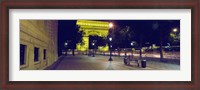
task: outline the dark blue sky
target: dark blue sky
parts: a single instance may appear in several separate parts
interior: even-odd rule
[[[152,31],[156,27],[158,27],[158,29],[167,30],[171,30],[173,28],[178,28],[176,29],[180,30],[180,20],[99,20],[102,21],[112,22],[116,28],[117,25],[117,27],[122,28],[126,26],[130,26],[132,29],[133,30],[141,30],[146,32],[147,30],[147,34],[148,36],[148,31]],[[59,53],[64,46],[64,43],[65,41],[70,39],[74,37],[75,30],[76,26],[76,20],[59,20],[58,23],[58,45]],[[153,34],[152,37],[154,37]]]

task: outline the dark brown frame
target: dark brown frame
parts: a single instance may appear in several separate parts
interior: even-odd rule
[[[24,1],[20,0],[18,1],[10,0],[7,1],[2,1],[1,4],[1,31],[0,35],[1,39],[0,58],[1,62],[0,63],[1,72],[0,77],[0,82],[1,86],[0,89],[6,90],[9,89],[26,89],[24,90],[31,89],[51,89],[55,90],[66,89],[86,89],[84,90],[93,89],[98,89],[102,90],[106,89],[110,90],[111,89],[121,89],[148,90],[185,90],[200,90],[200,81],[199,74],[200,76],[199,57],[199,14],[199,0],[109,0],[111,1],[103,0],[94,0],[96,1],[88,0],[83,1],[79,0],[74,0],[50,1],[46,0],[46,1],[37,0],[31,1]],[[179,81],[172,81],[168,82],[162,81],[144,81],[140,82],[128,81],[91,81],[71,81],[61,82],[55,81],[57,82],[37,81],[38,82],[30,81],[27,82],[23,81],[9,81],[9,39],[9,9],[72,9],[77,9],[153,9],[188,9],[192,10],[192,41],[192,81],[185,82]]]

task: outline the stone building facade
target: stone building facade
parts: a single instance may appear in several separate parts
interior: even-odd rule
[[[20,70],[40,70],[45,68],[51,65],[56,61],[58,57],[57,52],[57,35],[58,25],[58,21],[54,20],[20,20],[20,64]]]

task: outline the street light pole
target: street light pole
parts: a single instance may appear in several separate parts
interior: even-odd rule
[[[174,28],[173,31],[175,35],[175,38],[178,36],[176,35],[178,30],[176,29],[178,28]]]
[[[112,37],[109,37],[110,45],[109,44],[110,48],[109,46],[110,54],[109,62],[110,61],[112,61],[112,49],[111,51],[112,46],[111,41],[112,41]]]
[[[133,46],[133,42],[131,42],[131,47],[132,45],[131,49],[132,53],[132,58],[133,56],[133,52],[132,48]]]
[[[111,30],[114,26],[113,23],[109,23],[109,29],[110,27],[109,34],[109,38],[108,36],[109,40],[109,45],[110,43],[109,48],[110,52],[110,57],[108,61],[113,61],[112,58],[112,52],[111,47],[112,49],[112,45],[111,42],[112,43]]]
[[[96,57],[94,55],[95,43],[94,42],[92,43],[93,47],[93,57]]]
[[[66,54],[65,54],[67,57],[67,47],[68,43],[66,41],[64,45],[66,49],[65,52],[66,50]]]
[[[112,49],[111,51],[112,45],[110,45],[110,56],[109,61],[113,61],[112,58]]]

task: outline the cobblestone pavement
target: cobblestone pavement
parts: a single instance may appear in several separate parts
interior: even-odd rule
[[[123,57],[117,57],[113,56],[113,61],[108,61],[109,57],[110,56],[95,55],[95,57],[93,57],[85,55],[76,55],[74,56],[61,56],[58,61],[57,61],[52,65],[46,68],[46,70],[180,70],[180,65],[167,63],[155,61],[147,60],[146,64],[147,66],[146,68],[142,68],[140,64],[140,67],[137,66],[137,65],[138,64],[133,61],[132,60],[130,65],[125,65],[123,59]]]

